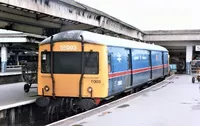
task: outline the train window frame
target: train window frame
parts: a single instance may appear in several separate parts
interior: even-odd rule
[[[50,73],[50,66],[51,64],[50,64],[50,59],[51,59],[51,57],[49,57],[49,60],[47,61],[47,54],[46,53],[49,53],[47,51],[43,51],[41,52],[41,56],[40,56],[40,63],[41,63],[41,73]],[[46,54],[45,59],[43,59],[43,55]],[[48,66],[48,70],[46,70],[47,69],[47,63],[50,65]],[[45,64],[46,69],[43,67],[43,64]],[[50,56],[50,55],[49,55]],[[47,62],[46,61],[47,61]]]
[[[84,54],[85,58],[85,60],[84,58],[85,63],[88,57],[86,57],[86,55],[95,54],[96,61],[95,65],[93,64],[95,67],[93,68],[95,72],[87,72],[90,71],[85,69],[90,69],[87,67],[89,67],[88,64],[83,63],[87,66],[84,66],[85,70],[84,73],[85,74],[89,75],[90,74],[99,74],[99,52],[95,51],[91,52],[86,51],[88,52],[84,52],[85,56]],[[78,69],[78,72],[72,72],[66,71],[68,72],[64,71],[66,72],[60,71],[56,72],[56,69],[54,65],[54,67],[53,73],[56,74],[81,74],[81,70],[82,69]],[[50,53],[48,50],[48,52],[46,51],[42,51],[41,54],[40,59],[41,59],[40,63],[41,61],[41,73],[45,73],[48,74],[50,73],[50,69],[49,71],[44,71],[42,64],[43,58],[43,54],[46,53],[46,56],[51,54]],[[81,56],[81,53],[83,52],[68,52],[54,51],[53,56],[54,54],[54,57],[56,52],[57,54],[60,53],[64,54],[67,53],[69,54],[72,53],[76,54],[75,53],[79,56]],[[76,66],[81,68],[81,63],[80,66],[78,66],[80,65]],[[55,57],[54,58],[54,64],[55,64]],[[50,61],[51,56],[49,59],[49,63]],[[89,60],[91,60],[90,58]],[[49,64],[50,66],[50,63]],[[91,67],[91,64],[90,65]]]

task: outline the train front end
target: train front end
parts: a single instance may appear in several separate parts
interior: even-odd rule
[[[38,95],[41,97],[37,99],[37,104],[40,106],[45,106],[49,105],[50,101],[55,98],[58,99],[72,99],[75,101],[84,101],[84,99],[88,99],[92,100],[96,104],[100,99],[108,96],[108,74],[104,73],[108,73],[107,64],[107,53],[106,46],[84,42],[76,41],[50,41],[52,42],[41,44],[39,47],[38,73]]]

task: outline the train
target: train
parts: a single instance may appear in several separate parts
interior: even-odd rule
[[[63,115],[63,116],[82,111],[86,111],[99,105],[103,101],[127,91],[133,92],[143,85],[148,85],[156,81],[165,79],[169,74],[169,54],[167,49],[158,45],[141,42],[114,37],[82,30],[69,30],[71,31],[66,31],[55,34],[45,39],[39,44],[37,74],[37,85],[39,97],[36,100],[36,104],[41,107],[45,107],[47,111],[47,118],[51,120],[58,117],[53,117],[53,115]]]

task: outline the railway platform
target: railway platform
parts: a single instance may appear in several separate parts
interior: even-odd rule
[[[0,72],[0,85],[7,84],[12,84],[18,82],[16,83],[21,82],[24,81],[22,79],[22,75],[21,68],[7,68],[7,71],[5,72]]]
[[[192,81],[192,77],[188,75],[174,75],[160,83],[149,88],[131,95],[119,100],[114,103],[110,103],[107,105],[102,106],[89,111],[51,124],[48,126],[76,126],[74,125],[81,126],[126,126],[130,125],[135,126],[199,126],[200,108],[200,94],[199,83],[197,82],[193,84]]]
[[[0,85],[0,111],[16,107],[28,104],[34,103],[37,97],[37,88],[32,88],[29,93],[25,93],[24,90],[24,84],[26,83],[22,82],[18,82],[20,83],[16,83]]]

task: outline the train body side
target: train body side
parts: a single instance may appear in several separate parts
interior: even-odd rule
[[[148,82],[152,81],[156,79],[163,78],[167,75],[168,75],[168,52],[166,51],[160,51],[140,49],[115,47],[110,46],[109,48],[108,46],[108,62],[110,67],[109,68],[109,95],[113,95],[127,89],[135,87]]]

